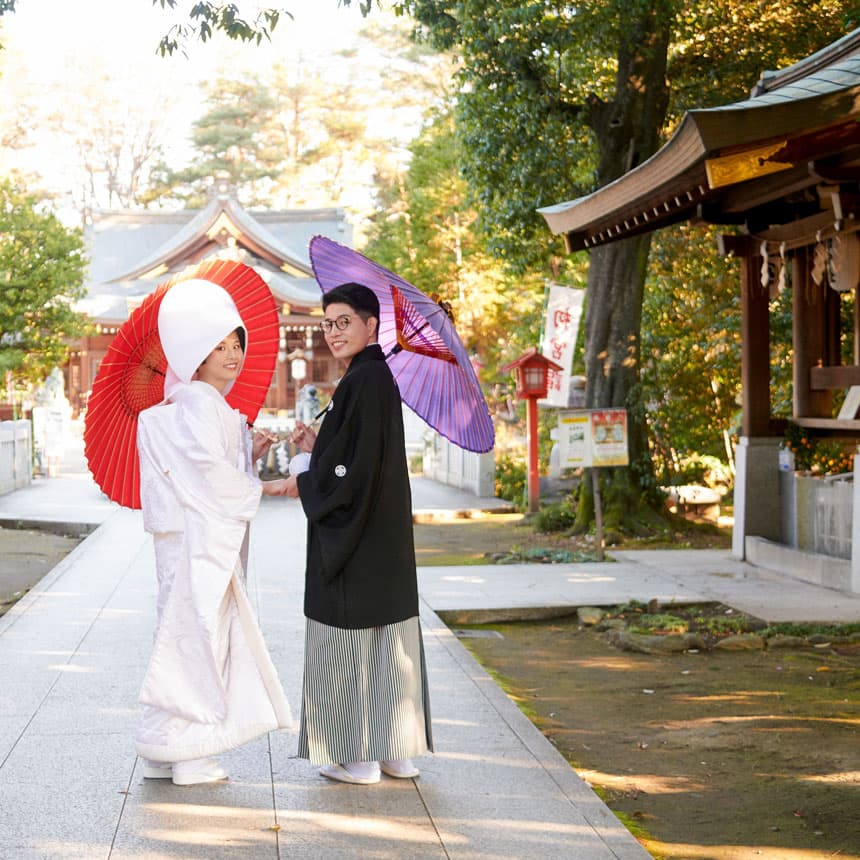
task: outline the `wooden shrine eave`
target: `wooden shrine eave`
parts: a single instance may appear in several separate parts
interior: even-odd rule
[[[588,249],[684,221],[696,221],[721,224],[746,224],[750,218],[756,231],[811,216],[810,204],[819,198],[817,186],[832,184],[849,195],[860,177],[860,56],[848,62],[843,75],[816,85],[825,90],[803,98],[779,98],[779,91],[720,108],[687,112],[673,137],[651,158],[609,185],[575,200],[539,209],[554,234],[562,234],[568,251]],[[828,209],[828,200],[819,204],[819,212]],[[796,83],[793,91],[807,92]]]

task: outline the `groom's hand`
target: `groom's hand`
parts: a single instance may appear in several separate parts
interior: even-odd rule
[[[263,482],[262,483],[262,491],[264,495],[271,496],[282,496],[287,494],[287,479],[282,478]]]
[[[291,476],[282,480],[284,480],[286,485],[284,492],[284,494],[292,498],[299,498],[299,491],[296,476]]]

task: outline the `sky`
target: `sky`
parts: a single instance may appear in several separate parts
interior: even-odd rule
[[[100,62],[111,68],[124,71],[135,69],[144,74],[182,80],[197,79],[210,74],[220,59],[229,58],[242,68],[260,68],[288,52],[307,50],[328,51],[352,44],[362,21],[356,0],[350,7],[339,8],[336,0],[281,0],[267,5],[284,7],[293,14],[293,20],[283,16],[274,33],[272,43],[242,45],[218,38],[212,43],[189,43],[186,56],[158,57],[156,51],[161,36],[167,33],[174,22],[188,20],[186,13],[152,6],[152,0],[19,0],[15,13],[3,17],[3,40],[7,48],[26,57],[34,78],[49,85],[63,69],[81,62]],[[252,13],[263,4],[240,0],[240,10]],[[183,12],[193,4],[185,2]]]
[[[100,69],[105,79],[105,97],[120,112],[141,115],[155,107],[164,113],[167,127],[177,129],[175,137],[167,134],[165,153],[168,163],[186,162],[191,152],[189,140],[190,119],[200,114],[200,82],[213,79],[223,68],[235,73],[262,72],[276,62],[289,63],[301,56],[332,57],[331,74],[339,74],[335,53],[356,47],[357,35],[364,23],[356,0],[348,7],[340,8],[336,0],[273,0],[267,4],[239,0],[240,10],[250,17],[260,5],[276,5],[293,13],[294,19],[282,16],[271,42],[241,44],[219,36],[209,43],[188,42],[185,53],[163,58],[156,53],[159,41],[176,21],[187,22],[188,1],[182,11],[164,10],[150,0],[19,0],[16,12],[0,19],[0,41],[5,46],[0,66],[5,70],[0,95],[0,110],[15,114],[23,100],[38,104],[41,114],[27,121],[37,129],[50,112],[62,110],[76,79],[89,79]],[[33,137],[39,144],[28,153],[0,153],[0,170],[13,166],[38,170],[52,191],[69,182],[62,169],[68,158],[49,137],[36,131]]]

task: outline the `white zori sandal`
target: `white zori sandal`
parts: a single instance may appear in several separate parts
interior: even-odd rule
[[[399,759],[401,760],[380,761],[380,767],[382,772],[391,777],[398,778],[413,778],[419,776],[419,770],[414,764],[411,759]]]
[[[142,769],[142,774],[145,779],[171,779],[173,774],[172,767],[174,766],[170,763],[157,761],[146,759],[141,759]]]
[[[174,784],[183,786],[207,783],[226,779],[228,775],[226,770],[214,759],[208,758],[178,762],[173,765],[172,774],[172,780]]]
[[[380,765],[376,762],[350,762],[342,764],[330,764],[319,769],[320,774],[330,779],[346,783],[363,785],[379,783],[380,779]]]

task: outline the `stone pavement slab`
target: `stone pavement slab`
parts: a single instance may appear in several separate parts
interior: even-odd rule
[[[611,551],[612,560],[604,563],[481,565],[418,568],[421,596],[437,611],[469,610],[476,617],[516,617],[520,609],[519,617],[528,617],[536,609],[618,605],[634,600],[646,603],[654,598],[661,603],[721,602],[770,622],[848,622],[860,620],[860,595],[848,594],[797,580],[737,560],[726,550]]]
[[[276,732],[221,757],[232,776],[226,783],[180,788],[167,781],[143,780],[132,746],[137,693],[148,658],[154,622],[155,582],[151,542],[142,530],[138,513],[112,507],[102,524],[0,620],[0,859],[7,860],[134,858],[153,860],[180,858],[432,858],[466,860],[519,857],[594,860],[642,860],[649,856],[550,744],[483,671],[423,599],[421,612],[429,670],[436,754],[420,758],[421,778],[401,781],[384,778],[378,786],[360,787],[331,783],[296,755],[295,731]],[[299,503],[266,499],[253,526],[249,589],[289,700],[298,709],[303,649],[302,579],[305,526]]]
[[[420,569],[421,611],[430,679],[436,754],[421,758],[419,780],[390,780],[368,788],[331,783],[295,755],[296,732],[277,732],[222,756],[232,776],[225,784],[179,788],[166,781],[143,780],[132,747],[138,690],[148,659],[154,621],[155,583],[152,551],[137,514],[108,502],[74,461],[66,474],[0,497],[0,519],[85,523],[99,527],[0,620],[0,860],[127,858],[150,860],[243,858],[444,858],[448,860],[490,860],[494,858],[575,858],[579,860],[644,860],[648,855],[553,747],[486,674],[435,614],[444,609],[526,609],[644,601],[679,602],[718,600],[769,620],[860,620],[860,597],[830,591],[736,561],[727,552],[673,551],[612,552],[613,561],[602,564],[489,566]],[[303,645],[302,582],[305,524],[297,501],[265,499],[252,530],[250,593],[289,700],[298,709]],[[414,507],[429,513],[487,507],[489,502],[420,479],[412,482]]]

